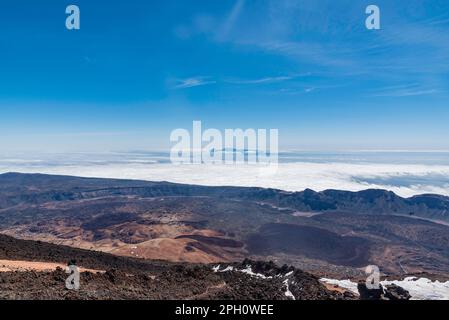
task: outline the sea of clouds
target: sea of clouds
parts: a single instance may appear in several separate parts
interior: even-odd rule
[[[278,167],[259,165],[237,164],[229,165],[199,165],[195,164],[183,165],[172,165],[167,154],[159,153],[133,152],[134,153],[74,154],[43,154],[32,156],[8,155],[0,157],[0,173],[11,172],[56,174],[89,177],[120,178],[170,182],[216,186],[252,186],[281,189],[288,191],[301,191],[308,188],[318,191],[333,189],[356,191],[372,188],[388,189],[404,197],[427,193],[441,194],[449,196],[449,152],[366,152],[332,153],[293,152],[280,154]]]

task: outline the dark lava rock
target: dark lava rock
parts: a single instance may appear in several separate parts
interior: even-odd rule
[[[380,284],[378,289],[368,289],[365,282],[359,282],[357,287],[360,295],[360,300],[410,300],[411,296],[408,291],[394,284],[385,286],[385,287]]]
[[[250,285],[254,290],[257,286],[263,291],[262,298],[281,299],[283,300],[292,299],[290,294],[294,296],[296,300],[351,300],[355,299],[355,295],[349,293],[345,294],[335,291],[330,291],[321,283],[317,277],[311,274],[287,265],[280,267],[271,261],[254,261],[246,258],[242,263],[233,265],[234,269],[241,270],[250,267],[252,272],[267,277],[264,279],[258,279],[254,276],[249,279],[253,282],[259,281]],[[234,270],[231,276],[236,277],[239,272]],[[252,298],[261,299],[260,295],[256,297],[250,294]],[[241,296],[237,299],[245,299],[245,296]]]
[[[383,287],[379,283],[379,288],[377,289],[370,289],[367,287],[365,282],[359,282],[357,286],[358,291],[360,296],[360,300],[382,300],[383,291]]]
[[[389,285],[385,286],[385,297],[389,299],[390,300],[410,300],[411,296],[408,291],[394,284]]]
[[[174,263],[114,256],[109,254],[31,241],[19,240],[6,236],[0,235],[0,258],[7,259],[47,262],[55,262],[68,261],[70,265],[75,263],[80,267],[96,269],[100,272],[81,272],[79,290],[67,290],[65,283],[68,276],[63,267],[50,272],[41,272],[29,271],[0,273],[0,299],[17,300],[34,300],[38,299],[53,300],[65,299],[70,300],[121,300],[125,299],[144,300],[164,300],[168,299],[203,300],[223,299],[238,300],[286,300],[294,298],[298,300],[331,300],[352,298],[339,292],[329,290],[313,275],[295,268],[287,266],[278,267],[275,263],[249,260],[222,266],[221,271],[229,266],[230,271],[216,273],[213,269],[216,265],[202,264]]]

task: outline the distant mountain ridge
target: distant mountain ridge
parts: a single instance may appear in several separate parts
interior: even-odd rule
[[[368,190],[357,192],[330,190],[319,192],[307,189],[301,192],[287,192],[282,190],[244,187],[216,187],[133,180],[103,179],[35,174],[8,173],[0,175],[0,233],[21,239],[41,241],[78,248],[105,252],[120,256],[178,262],[207,263],[229,263],[248,258],[258,260],[274,259],[312,273],[340,275],[359,274],[360,268],[374,263],[387,272],[395,274],[427,272],[449,275],[449,252],[448,197],[434,195],[423,195],[404,199],[386,190]]]
[[[190,185],[165,182],[155,182],[136,180],[128,180],[72,177],[37,174],[6,173],[0,175],[0,209],[9,207],[25,201],[38,204],[48,201],[89,199],[104,196],[113,196],[124,195],[144,197],[165,196],[203,196],[260,202],[278,207],[305,212],[339,212],[373,214],[389,214],[404,215],[444,221],[449,221],[449,197],[433,194],[425,194],[407,198],[403,198],[390,191],[378,189],[372,189],[356,192],[337,190],[326,190],[319,193],[309,189],[299,192],[289,192],[276,189],[251,187],[207,186]]]

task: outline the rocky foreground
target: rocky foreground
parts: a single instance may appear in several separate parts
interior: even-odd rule
[[[81,273],[79,290],[68,290],[65,286],[67,275],[64,269],[59,267],[55,270],[42,272],[28,271],[0,272],[0,299],[13,300],[94,300],[199,300],[354,300],[358,299],[377,300],[407,300],[411,298],[408,292],[398,286],[392,286],[378,290],[369,290],[359,283],[360,296],[340,288],[328,289],[314,275],[286,266],[279,268],[274,263],[258,262],[246,260],[242,263],[223,266],[197,265],[168,265],[164,271],[152,273],[142,272],[129,273],[122,270],[115,269],[106,271],[86,271]]]
[[[272,262],[253,261],[246,258],[242,263],[206,264],[175,263],[115,256],[110,254],[35,241],[20,240],[0,234],[0,299],[55,300],[69,299],[94,300],[128,299],[141,300],[171,300],[175,299],[196,300],[347,300],[359,299],[358,295],[340,288],[326,286],[316,276],[287,265],[280,267]],[[81,270],[79,290],[67,290],[66,285],[67,274],[65,268],[66,264],[76,264]],[[383,298],[403,299],[397,292],[380,297]]]
[[[0,299],[49,299],[53,300],[66,299],[100,300],[119,299],[167,299],[210,300],[218,299],[233,300],[237,299],[250,300],[321,300],[352,299],[356,298],[353,294],[327,290],[314,276],[296,269],[287,267],[279,268],[271,263],[245,261],[241,264],[233,264],[222,269],[218,266],[202,265],[169,265],[164,271],[152,273],[141,272],[129,273],[118,269],[94,272],[81,272],[80,290],[69,290],[65,288],[65,281],[68,276],[61,267],[54,271],[40,272],[31,271],[19,272],[0,272]]]
[[[119,299],[239,299],[250,300],[335,299],[354,299],[353,294],[329,290],[313,275],[289,266],[279,267],[272,263],[247,260],[240,263],[222,265],[216,264],[202,264],[176,263],[115,256],[110,254],[35,241],[28,241],[0,235],[0,261],[4,261],[0,267],[0,299],[83,299],[96,300]],[[65,284],[68,275],[63,268],[69,261],[85,271],[80,274],[80,290],[67,290]],[[19,268],[18,261],[22,261],[23,268]]]

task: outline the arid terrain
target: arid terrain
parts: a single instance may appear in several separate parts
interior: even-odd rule
[[[10,173],[0,175],[0,233],[19,239],[26,239],[83,249],[104,252],[119,257],[127,257],[137,264],[152,260],[165,261],[174,263],[211,264],[236,263],[246,258],[275,262],[279,265],[288,264],[315,275],[340,279],[363,276],[363,268],[370,264],[377,264],[384,274],[402,276],[409,274],[425,273],[445,278],[449,276],[449,227],[443,222],[448,220],[449,199],[439,196],[427,195],[405,199],[383,190],[369,190],[355,193],[331,190],[318,193],[310,190],[302,192],[286,192],[279,190],[255,188],[209,187],[126,180],[77,178],[73,177]],[[85,268],[107,271],[115,266],[108,264],[104,265],[80,264]],[[11,247],[16,253],[13,260],[28,260],[31,256]],[[76,259],[67,255],[61,260],[50,259],[46,262],[65,263],[67,259],[80,260],[78,253]],[[8,260],[5,251],[0,259]]]
[[[19,240],[8,236],[0,235],[0,299],[92,299],[96,300],[113,299],[237,299],[254,300],[267,299],[272,300],[301,299],[355,299],[354,295],[347,291],[330,290],[314,276],[291,267],[278,267],[272,263],[250,261],[246,260],[241,263],[235,263],[224,266],[203,264],[173,263],[115,256],[110,254],[27,240]],[[67,290],[65,284],[68,274],[64,271],[67,265],[63,261],[74,263],[80,268],[80,290]]]

